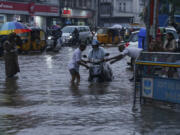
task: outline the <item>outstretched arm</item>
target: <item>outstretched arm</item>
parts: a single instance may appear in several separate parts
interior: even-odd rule
[[[117,58],[113,60],[109,63],[112,64],[122,59],[123,57],[123,55],[118,55],[120,56],[116,57]]]
[[[78,64],[87,68],[88,70],[89,68],[90,67],[83,62],[85,61],[79,61]]]
[[[107,59],[105,60],[107,61],[116,60],[117,61],[123,58],[123,55],[121,54]]]

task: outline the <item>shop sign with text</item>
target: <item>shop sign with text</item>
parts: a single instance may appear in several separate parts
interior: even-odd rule
[[[62,17],[78,18],[88,18],[92,17],[92,12],[87,10],[74,9],[64,8],[62,11]]]
[[[0,7],[1,13],[13,14],[17,13],[15,14],[19,14],[36,15],[42,15],[49,16],[47,15],[58,16],[59,14],[59,10],[58,6],[41,5],[39,4],[40,5],[30,2],[32,3],[23,3],[11,2],[7,2],[4,1],[0,2]]]

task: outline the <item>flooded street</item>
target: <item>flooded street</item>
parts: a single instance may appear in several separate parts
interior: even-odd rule
[[[67,67],[68,63],[72,56],[74,48],[65,47],[58,53],[49,53],[25,55],[19,55],[19,62],[21,71],[18,76],[10,79],[5,79],[4,66],[4,61],[0,59],[0,135],[145,135],[143,134],[152,135],[157,135],[161,134],[166,135],[180,135],[180,120],[179,113],[169,109],[164,109],[151,106],[143,106],[135,111],[132,110],[133,102],[133,82],[128,81],[132,76],[132,72],[127,69],[126,58],[112,65],[114,80],[108,83],[93,84],[88,82],[88,71],[84,67],[80,67],[81,81],[77,87],[70,84],[70,75]],[[117,55],[118,51],[117,48],[106,48],[107,52],[109,52],[111,56]]]

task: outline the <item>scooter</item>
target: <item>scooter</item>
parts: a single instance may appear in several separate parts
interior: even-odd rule
[[[52,42],[47,45],[46,50],[47,51],[59,52],[60,48],[61,50],[62,44],[62,40],[60,36],[58,39],[54,38],[52,38]]]
[[[73,37],[69,42],[71,47],[72,46],[78,46],[81,42],[81,40],[79,38],[75,37]]]
[[[103,82],[112,81],[113,79],[113,74],[112,69],[111,69],[109,64],[104,61],[97,59],[91,59],[89,63],[90,63],[89,70],[89,76],[88,81],[93,82]],[[109,55],[108,53],[107,55]]]

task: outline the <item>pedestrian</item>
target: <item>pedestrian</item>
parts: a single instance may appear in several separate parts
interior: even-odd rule
[[[128,56],[132,58],[132,65],[134,69],[134,66],[136,58],[138,58],[138,57],[143,49],[139,48],[133,47],[126,48],[124,45],[120,45],[119,47],[119,51],[122,53],[118,55],[110,58],[105,60],[108,61],[112,60],[110,63],[112,64],[120,60],[126,56]],[[135,78],[133,77],[129,80],[131,81]]]
[[[166,34],[166,38],[165,42],[163,46],[163,50],[169,52],[174,52],[176,50],[177,44],[176,46],[176,41],[173,34],[170,32]]]
[[[163,45],[163,50],[167,52],[175,52],[177,48],[176,41],[173,34],[170,32],[169,31],[166,35],[166,39]],[[172,75],[173,68],[171,67],[163,67],[162,70],[162,76],[165,77],[169,77],[171,78],[173,74]],[[174,62],[174,59],[176,59],[174,55],[166,55],[168,56],[164,56],[163,58],[165,61],[171,63],[169,62]]]
[[[21,71],[20,70],[18,62],[18,58],[16,46],[18,45],[22,45],[22,42],[19,36],[17,35],[15,34],[17,33],[13,33],[9,34],[7,39],[8,40],[4,41],[3,45],[4,51],[5,68],[6,76],[7,78],[12,77],[17,73]]]
[[[74,51],[73,56],[68,66],[69,68],[70,73],[72,78],[71,81],[72,85],[75,81],[76,80],[78,84],[80,82],[80,78],[79,69],[80,65],[81,65],[87,68],[88,69],[90,68],[86,65],[85,60],[84,62],[81,58],[82,56],[82,52],[86,49],[86,45],[82,44],[80,44],[80,46]]]

